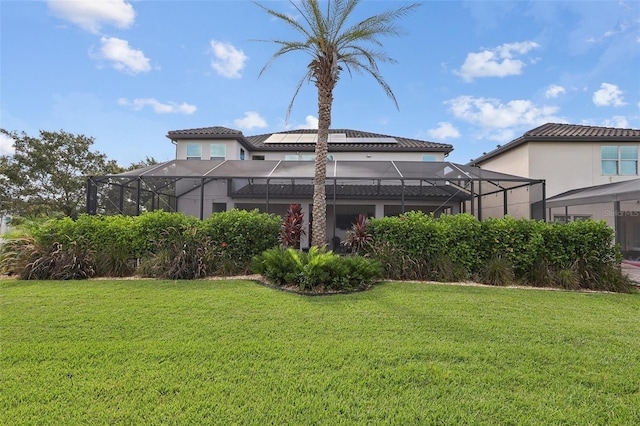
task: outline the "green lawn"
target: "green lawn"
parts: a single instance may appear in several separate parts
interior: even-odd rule
[[[640,424],[640,294],[603,294],[401,283],[388,283],[358,294],[316,297],[302,296],[266,288],[250,281],[113,281],[35,282],[0,280],[0,423],[53,425],[210,424],[300,425],[317,424],[382,424],[405,425],[442,424],[622,424]]]

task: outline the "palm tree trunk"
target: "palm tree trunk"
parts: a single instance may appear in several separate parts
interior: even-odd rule
[[[312,217],[313,222],[312,227],[312,238],[311,245],[321,247],[327,245],[326,226],[326,174],[329,130],[331,123],[331,112],[333,97],[333,87],[335,84],[329,75],[324,78],[318,78],[317,82],[318,92],[318,113],[319,117],[318,128],[318,137],[315,149],[315,164],[314,187]]]

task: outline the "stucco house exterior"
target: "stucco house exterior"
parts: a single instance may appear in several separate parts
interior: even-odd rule
[[[202,219],[213,213],[237,208],[283,214],[290,204],[301,204],[305,217],[305,224],[309,225],[313,191],[314,155],[317,130],[303,129],[248,137],[238,130],[218,126],[214,127],[169,131],[167,136],[175,146],[176,155],[174,160],[130,172],[108,176],[95,176],[88,179],[87,213],[114,213],[137,214],[145,210],[161,209],[182,212]],[[372,217],[390,216],[413,210],[434,214],[468,212],[479,215],[483,197],[499,198],[496,208],[504,214],[515,208],[510,201],[516,199],[505,192],[543,192],[544,181],[482,170],[475,167],[449,163],[445,158],[454,149],[451,145],[347,129],[331,129],[329,137],[326,191],[327,195],[327,234],[331,245],[342,238],[359,213]],[[302,245],[308,244],[310,226]]]
[[[640,257],[640,193],[631,191],[629,185],[625,186],[626,196],[620,196],[622,188],[615,183],[639,180],[640,130],[567,124],[548,123],[531,130],[510,142],[482,155],[468,164],[487,170],[546,180],[546,217],[550,220],[567,221],[585,219],[604,220],[616,230],[618,242],[623,246],[623,251],[632,252],[636,249]],[[577,192],[589,190],[593,193],[594,189],[610,193],[611,197],[598,199],[585,197],[579,202]],[[532,211],[527,215],[523,213],[520,217],[540,218],[540,208],[533,203]]]

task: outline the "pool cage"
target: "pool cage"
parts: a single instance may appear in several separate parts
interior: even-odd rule
[[[240,206],[252,205],[266,212],[277,212],[277,205],[312,199],[313,191],[314,161],[173,160],[120,174],[88,177],[87,182],[87,213],[110,215],[116,214],[133,215],[160,209],[173,212],[180,211],[203,219],[212,213]],[[327,206],[349,203],[368,203],[382,206],[377,211],[393,214],[418,209],[438,214],[468,212],[480,219],[507,215],[545,220],[545,180],[525,178],[447,162],[385,161],[332,161],[327,164],[326,187]]]

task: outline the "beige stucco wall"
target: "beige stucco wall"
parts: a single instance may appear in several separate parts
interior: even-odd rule
[[[530,177],[529,144],[525,143],[498,156],[489,159],[479,164],[480,168],[523,177]]]
[[[550,197],[574,189],[622,181],[636,178],[639,176],[603,175],[601,165],[601,146],[606,145],[624,146],[632,144],[618,143],[586,142],[570,142],[566,143],[550,142],[538,142],[531,144],[530,153],[530,169],[531,177],[547,179],[547,196]]]
[[[571,142],[538,141],[527,143],[482,162],[480,166],[485,169],[526,177],[546,180],[546,196],[550,197],[574,189],[637,178],[639,175],[629,176],[611,176],[602,174],[601,165],[601,146],[606,145],[622,146],[627,145],[639,145],[635,143],[614,142],[610,143],[598,142]]]

